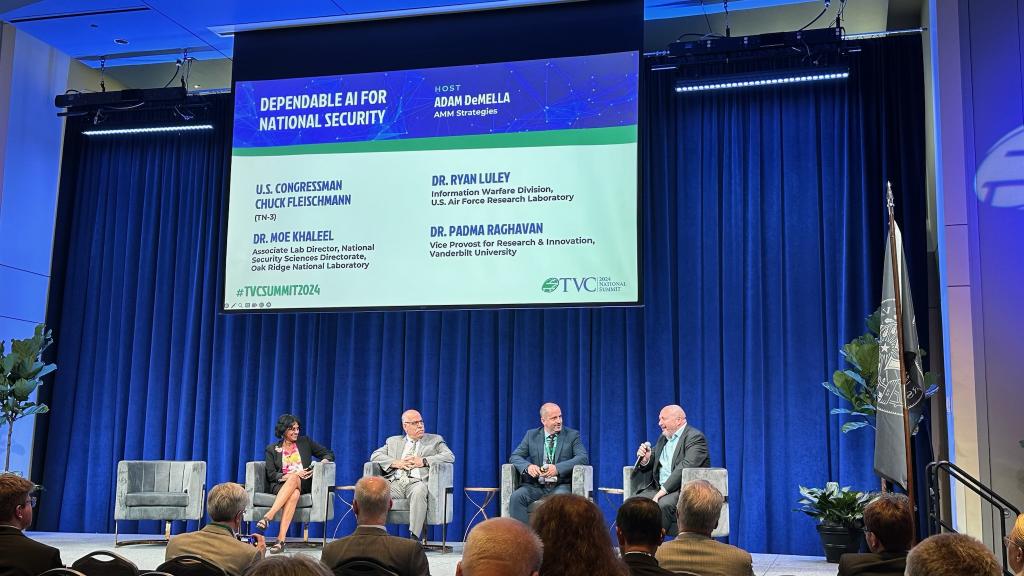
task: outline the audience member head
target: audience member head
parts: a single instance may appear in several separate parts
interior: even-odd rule
[[[944,533],[927,538],[914,547],[907,556],[905,576],[1000,576],[1002,572],[1001,566],[991,551],[979,541],[967,535],[954,533]]]
[[[1024,574],[1024,514],[1020,514],[1016,519],[1015,523],[1010,533],[1004,543],[1007,549],[1007,557],[1012,571],[1016,574]]]
[[[613,552],[609,534],[605,527],[603,516],[595,504],[580,496],[571,494],[556,494],[545,499],[533,515],[531,523],[543,543],[544,551],[540,573],[549,575],[574,576],[621,576],[627,573],[625,567]]]
[[[301,423],[295,415],[285,413],[278,418],[274,431],[275,435],[278,439],[283,439],[285,435],[293,425],[299,425],[301,429]]]
[[[387,480],[382,477],[375,477],[371,476],[362,478],[356,483],[353,504],[353,509],[359,525],[386,525],[386,517],[392,505],[390,486]]]
[[[682,486],[677,504],[677,521],[680,532],[692,532],[710,536],[718,524],[724,498],[720,491],[709,482],[702,479],[689,481]]]
[[[539,538],[530,528],[518,521],[510,518],[494,518],[478,524],[470,533],[465,543],[463,558],[457,565],[456,576],[536,576],[540,571],[543,547]]]
[[[15,474],[5,473],[0,475],[0,522],[24,529],[31,525],[33,517],[34,492],[37,488],[32,482]]]
[[[325,566],[309,556],[302,554],[296,554],[291,556],[283,555],[268,557],[255,563],[244,572],[242,576],[333,576],[330,570]]]
[[[681,428],[686,424],[686,414],[682,407],[678,405],[667,405],[659,412],[659,426],[662,430],[665,437],[670,438]]]
[[[619,509],[616,516],[616,532],[620,548],[623,553],[636,550],[652,553],[658,548],[664,539],[665,531],[662,527],[662,517],[659,505],[650,498],[635,496],[626,500]]]
[[[910,549],[913,539],[914,522],[912,508],[908,497],[902,494],[890,493],[884,493],[868,504],[865,509],[863,516],[866,533],[866,539],[870,550],[875,553],[886,552],[905,552]]]
[[[231,482],[226,482],[213,487],[208,494],[207,503],[208,514],[213,522],[229,524],[237,530],[241,523],[242,514],[249,504],[249,496],[245,489],[242,485]]]

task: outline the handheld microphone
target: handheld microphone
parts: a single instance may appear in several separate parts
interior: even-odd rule
[[[634,468],[639,467],[642,460],[643,460],[643,456],[638,456],[634,465]],[[642,446],[646,446],[649,450],[651,446],[650,441],[646,441],[642,443]]]

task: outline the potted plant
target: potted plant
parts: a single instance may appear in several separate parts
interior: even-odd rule
[[[879,351],[880,307],[865,319],[867,331],[844,345],[840,352],[844,359],[852,368],[834,371],[832,380],[821,383],[829,392],[845,401],[850,407],[832,408],[831,415],[848,414],[848,420],[840,427],[843,434],[864,427],[875,428],[877,401]],[[925,397],[929,398],[938,391],[937,376],[928,371],[925,375]],[[922,357],[926,356],[926,350],[918,348],[918,354]],[[914,424],[913,433],[917,432],[917,423]]]
[[[42,383],[40,378],[56,370],[56,364],[44,363],[41,359],[42,352],[52,343],[51,331],[47,330],[44,324],[39,324],[31,338],[11,341],[10,353],[5,352],[5,342],[0,341],[0,419],[7,424],[6,454],[4,472],[9,471],[14,422],[26,416],[48,412],[48,407],[44,404],[30,400],[33,393]]]
[[[801,507],[794,510],[805,513],[818,521],[817,529],[825,552],[826,560],[831,563],[838,563],[841,555],[845,553],[855,553],[860,550],[864,539],[863,532],[863,513],[866,506],[873,498],[872,494],[864,492],[854,491],[847,487],[840,488],[837,482],[828,482],[824,489],[799,487],[801,498],[798,503]]]

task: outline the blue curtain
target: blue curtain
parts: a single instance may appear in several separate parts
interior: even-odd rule
[[[355,482],[370,451],[401,430],[399,412],[413,406],[423,413],[428,430],[444,435],[457,456],[453,534],[461,534],[473,510],[463,499],[462,487],[498,485],[498,469],[527,428],[539,425],[538,408],[544,400],[560,403],[569,426],[582,430],[599,486],[620,487],[622,466],[631,463],[637,443],[655,439],[658,410],[668,403],[682,403],[692,424],[707,433],[713,464],[729,468],[732,533],[728,541],[755,552],[820,554],[812,520],[794,513],[798,485],[818,486],[829,480],[873,490],[871,431],[839,434],[842,418],[828,414],[837,404],[820,385],[838,366],[840,345],[863,330],[863,318],[878,305],[884,238],[884,183],[893,180],[920,312],[925,310],[923,111],[920,38],[867,42],[849,82],[680,97],[665,72],[646,73],[643,104],[643,308],[300,314],[218,315],[223,211],[231,110],[227,96],[211,100],[214,133],[87,140],[76,135],[82,124],[69,120],[49,315],[59,369],[49,390],[50,416],[40,419],[37,477],[47,488],[38,516],[39,529],[81,532],[111,531],[117,460],[126,459],[198,459],[208,461],[208,485],[243,479],[245,461],[260,458],[280,412],[297,413],[309,435],[337,451],[339,484]],[[122,531],[157,529],[153,523],[122,526]],[[598,495],[599,502],[610,515],[618,504]]]

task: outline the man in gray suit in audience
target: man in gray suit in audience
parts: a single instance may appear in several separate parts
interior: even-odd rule
[[[429,565],[420,543],[389,535],[385,527],[387,515],[392,505],[391,490],[386,479],[378,476],[362,477],[356,484],[353,505],[358,525],[353,534],[328,544],[323,549],[321,562],[333,571],[346,562],[359,559],[372,561],[402,576],[430,576]]]
[[[528,431],[519,445],[513,452],[509,460],[522,477],[522,483],[511,495],[509,512],[512,517],[528,524],[528,508],[531,503],[556,493],[570,493],[574,465],[589,465],[589,456],[578,431],[564,427],[560,407],[553,403],[545,403],[540,410],[540,419],[542,426]]]
[[[423,418],[418,411],[409,409],[400,416],[405,434],[389,437],[383,446],[372,453],[370,460],[379,466],[390,484],[391,496],[394,499],[408,498],[409,502],[410,520],[409,525],[410,537],[418,541],[424,533],[424,526],[428,511],[428,490],[429,462],[455,463],[454,455],[440,435],[426,433]]]

